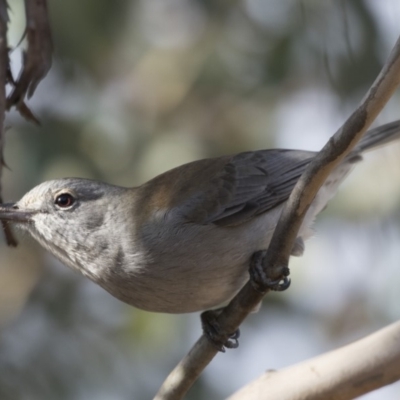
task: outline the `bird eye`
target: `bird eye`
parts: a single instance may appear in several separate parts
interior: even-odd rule
[[[74,204],[75,200],[75,198],[69,193],[64,193],[57,195],[55,199],[55,204],[60,208],[61,208],[65,209],[70,207]]]

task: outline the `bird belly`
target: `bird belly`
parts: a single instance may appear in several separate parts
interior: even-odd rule
[[[272,234],[271,226],[275,226],[280,210],[266,215],[262,215],[247,223],[232,227],[220,227],[213,225],[177,224],[179,229],[172,228],[165,232],[151,228],[150,232],[158,232],[158,235],[143,237],[139,246],[141,257],[133,262],[126,261],[120,273],[107,277],[103,286],[116,297],[136,307],[150,311],[172,313],[185,313],[205,310],[217,307],[231,299],[249,279],[248,271],[250,258],[255,251],[267,248]],[[110,279],[120,281],[109,285]]]

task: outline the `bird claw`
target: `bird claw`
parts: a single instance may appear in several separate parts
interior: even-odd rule
[[[291,284],[291,279],[288,277],[286,276],[282,277],[282,278],[274,280],[267,280],[266,285],[267,283],[268,289],[269,289],[273,291],[279,291],[277,292],[284,291],[289,288]]]
[[[240,330],[238,329],[233,333],[226,333],[222,331],[220,326],[216,318],[219,314],[221,310],[209,310],[201,314],[201,321],[204,334],[214,347],[216,347],[219,352],[224,352],[228,349],[233,349],[238,348],[239,344],[238,340],[240,336]]]
[[[266,254],[266,250],[262,250],[254,253],[251,259],[249,271],[250,276],[250,280],[255,290],[256,290],[262,293],[266,292],[267,290],[278,291],[283,291],[289,288],[291,281],[289,277],[290,271],[288,267],[279,267],[279,271],[280,275],[277,279],[273,279],[269,276],[267,274],[263,267],[263,260]]]

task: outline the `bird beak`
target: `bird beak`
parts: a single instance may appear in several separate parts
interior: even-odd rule
[[[24,210],[19,208],[16,204],[12,203],[5,204],[0,204],[0,220],[3,221],[13,222],[26,223],[31,221],[33,215],[37,212],[30,210]]]

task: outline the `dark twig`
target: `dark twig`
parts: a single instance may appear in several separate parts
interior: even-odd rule
[[[26,22],[26,33],[28,44],[28,48],[23,54],[23,67],[13,89],[10,94],[7,100],[7,111],[14,105],[22,116],[29,120],[37,123],[39,122],[24,102],[25,97],[31,98],[40,82],[46,75],[51,67],[53,46],[52,45],[51,32],[49,24],[47,6],[46,0],[25,0]]]
[[[51,33],[48,18],[47,5],[46,0],[25,0],[26,22],[26,28],[25,33],[27,37],[28,45],[27,51],[23,53],[23,67],[16,82],[14,80],[10,69],[9,56],[7,42],[7,29],[8,19],[7,4],[6,0],[0,0],[0,203],[2,203],[1,177],[3,167],[6,166],[4,159],[4,126],[5,112],[13,106],[15,106],[21,115],[28,120],[39,124],[38,120],[24,102],[26,96],[29,98],[33,95],[39,83],[46,75],[51,67],[53,46],[52,46]],[[3,227],[8,245],[15,246],[18,245],[9,227],[6,222],[2,222]],[[13,88],[8,98],[6,98],[6,84],[11,84]]]
[[[9,63],[7,41],[7,27],[8,19],[7,4],[5,0],[0,0],[0,203],[3,203],[1,178],[3,169],[6,165],[4,158],[4,149],[5,133],[4,124],[6,108],[6,94],[5,89],[8,79],[9,67]],[[16,246],[17,242],[13,235],[9,226],[6,222],[2,221],[2,224],[8,246]]]
[[[400,38],[399,38],[382,70],[360,105],[310,164],[296,185],[283,211],[264,260],[266,277],[273,279],[287,268],[289,257],[300,226],[311,202],[329,174],[338,163],[348,154],[371,124],[390,98],[400,83]],[[203,334],[185,358],[177,365],[164,382],[155,398],[159,400],[180,400],[193,384],[207,364],[211,361],[218,351]],[[217,318],[218,323],[224,332],[235,332],[246,317],[260,302],[268,289],[263,292],[257,291],[249,281]]]

